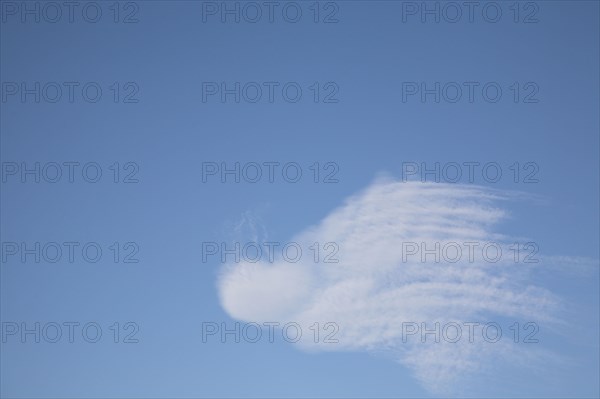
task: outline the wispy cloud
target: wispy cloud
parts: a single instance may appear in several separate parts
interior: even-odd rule
[[[458,342],[423,343],[417,338],[406,340],[405,322],[425,323],[431,328],[435,322],[444,323],[484,322],[498,319],[558,323],[562,301],[548,290],[530,283],[530,271],[540,265],[513,261],[512,237],[493,231],[508,214],[501,206],[512,198],[521,196],[477,186],[412,182],[404,183],[381,178],[361,193],[350,198],[318,224],[305,230],[292,239],[306,248],[315,242],[336,242],[339,246],[339,263],[315,263],[307,256],[297,263],[288,263],[279,258],[274,262],[241,263],[224,265],[218,284],[222,306],[233,318],[248,322],[295,321],[307,327],[315,323],[336,322],[338,344],[314,343],[313,335],[305,334],[299,344],[303,349],[365,351],[386,354],[408,367],[428,390],[445,393],[459,379],[485,369],[491,359],[513,361],[524,358],[523,345],[518,347],[508,339],[491,344],[480,339],[470,343],[465,337]],[[499,261],[492,263],[479,256],[470,261],[466,255],[456,262],[422,260],[418,255],[403,260],[403,245],[408,242],[423,243],[430,249],[437,243],[497,242],[506,253]],[[542,361],[544,355],[536,348],[527,350],[527,358]]]

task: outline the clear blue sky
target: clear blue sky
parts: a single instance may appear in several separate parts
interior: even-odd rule
[[[219,274],[224,271],[216,256],[202,263],[202,242],[235,240],[237,223],[249,214],[272,241],[287,242],[321,221],[350,197],[372,185],[382,173],[400,181],[403,163],[498,162],[504,177],[496,184],[477,177],[474,185],[524,193],[524,199],[498,204],[509,216],[492,229],[496,233],[538,243],[541,255],[555,260],[552,267],[539,269],[524,280],[560,297],[561,319],[550,326],[538,320],[540,342],[534,347],[552,357],[545,369],[527,366],[527,357],[517,357],[522,364],[497,367],[490,378],[467,375],[448,390],[448,395],[520,397],[598,397],[599,393],[599,95],[599,2],[591,1],[496,2],[503,14],[495,24],[493,8],[483,18],[481,1],[469,22],[467,7],[456,24],[444,20],[456,15],[440,1],[440,23],[420,11],[421,2],[371,1],[320,2],[318,18],[312,0],[293,3],[282,17],[283,1],[268,22],[267,5],[257,23],[246,22],[256,14],[241,1],[240,23],[219,12],[237,2],[153,1],[120,2],[115,24],[115,2],[96,2],[103,13],[96,24],[85,20],[81,13],[86,1],[73,10],[73,23],[65,6],[59,21],[52,23],[56,10],[28,0],[28,7],[40,6],[40,22],[22,10],[22,2],[1,1],[0,40],[2,95],[0,126],[2,171],[0,231],[4,257],[8,243],[98,243],[104,252],[97,264],[83,260],[79,246],[72,264],[65,253],[56,264],[8,254],[1,264],[1,322],[32,325],[36,323],[97,322],[104,333],[95,345],[84,341],[76,329],[75,342],[32,342],[11,334],[1,345],[1,397],[428,397],[440,394],[414,375],[416,370],[379,347],[375,350],[306,351],[281,340],[271,343],[202,342],[202,322],[236,323],[220,299]],[[277,176],[273,183],[221,183],[217,177],[202,181],[203,163],[296,162],[303,168],[303,178],[294,185]],[[71,184],[66,165],[60,182],[21,181],[22,162],[32,169],[37,161],[53,177],[50,163],[79,162]],[[262,84],[264,97],[253,104],[255,85],[249,85],[237,104],[233,95],[210,94],[222,84]],[[537,183],[513,182],[510,167],[516,162],[537,164]],[[337,164],[336,183],[314,183],[310,166],[319,161],[323,180],[327,161]],[[126,322],[136,322],[138,343],[113,343],[113,323],[120,323],[120,342],[131,329],[123,329]],[[81,176],[81,165],[97,161],[103,173],[99,183],[88,183]],[[441,102],[405,91],[425,83],[431,88],[441,82]],[[291,81],[302,88],[302,96],[295,104],[282,98],[282,87]],[[102,96],[96,103],[82,99],[82,88],[90,81],[102,87]],[[481,89],[490,81],[503,89],[498,102],[485,101]],[[120,243],[119,260],[137,248],[137,263],[113,262],[114,242]],[[23,81],[31,89],[40,81],[40,103],[29,93],[21,100]],[[456,86],[465,90],[458,103],[447,101]],[[277,82],[271,103],[264,82]],[[477,82],[471,103],[464,82]],[[296,4],[303,12],[297,24],[293,20]],[[504,315],[503,326],[521,320]],[[53,103],[56,88],[56,81],[63,96]],[[113,182],[116,161],[119,183]],[[94,19],[94,5],[85,11]],[[95,84],[85,94],[94,97]]]

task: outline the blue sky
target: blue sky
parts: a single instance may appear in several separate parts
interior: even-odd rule
[[[446,2],[427,2],[427,7],[440,9],[440,22],[422,11],[421,2],[343,1],[318,3],[317,23],[314,2],[279,2],[269,22],[267,5],[257,23],[248,3],[179,1],[81,2],[69,23],[67,6],[60,6],[61,18],[52,24],[55,9],[33,1],[26,4],[41,15],[23,14],[22,2],[0,1],[1,108],[1,317],[3,334],[0,383],[2,397],[570,397],[599,397],[599,167],[599,4],[593,1],[478,2],[469,21],[467,7],[456,24]],[[538,264],[474,262],[401,262],[405,243],[468,240],[502,244],[534,242],[539,247]],[[429,345],[402,341],[401,322],[429,322],[498,322],[504,330],[503,341]],[[294,321],[304,326],[305,340],[248,343],[212,336],[203,343],[203,324]],[[217,254],[203,263],[203,243],[245,244],[256,241],[295,242],[303,248],[303,261],[222,262]],[[401,181],[408,162],[431,168],[471,162],[499,165],[503,177],[494,183],[486,180],[477,166],[474,181]],[[254,162],[262,165],[263,178],[256,183],[203,175],[208,162],[232,168]],[[21,242],[31,249],[38,243],[77,244],[72,263],[65,251],[56,264],[22,255]],[[313,322],[338,324],[337,344],[312,345],[309,327]],[[71,344],[64,322],[97,323],[103,330],[97,343],[88,343],[77,329]],[[310,262],[312,242],[338,244],[338,264]],[[539,326],[538,344],[513,343],[511,324],[531,322]],[[51,325],[36,343],[34,333],[21,338],[22,323],[31,330],[36,322],[61,324],[63,335],[56,343],[47,342]],[[303,171],[298,183],[287,182],[279,168],[294,161]],[[86,242],[102,249],[102,257],[94,264],[80,254]],[[409,88],[434,88],[440,83],[439,103],[433,94],[410,94]],[[44,180],[52,175],[56,162],[63,174],[56,184]],[[269,162],[279,162],[272,183],[266,178]],[[233,89],[238,81],[241,93],[221,96],[222,87]],[[40,183],[22,168],[34,169],[39,162]],[[22,88],[34,89],[40,81],[39,102]],[[498,86],[503,96],[495,102],[486,98]],[[222,10],[240,8],[240,22]],[[296,103],[288,100],[298,86],[303,93]],[[525,176],[534,169],[537,182],[525,183]],[[452,103],[455,87],[463,89],[461,99]],[[72,183],[65,162],[75,162]],[[263,97],[252,103],[257,85]],[[324,183],[329,172],[338,182]],[[468,86],[474,87],[472,103],[468,98]],[[315,161],[321,173],[314,183]],[[514,181],[514,163],[522,173]],[[53,103],[57,86],[63,96]],[[303,15],[292,24],[297,8]],[[98,86],[103,97],[93,101]],[[496,8],[503,14],[493,23]]]

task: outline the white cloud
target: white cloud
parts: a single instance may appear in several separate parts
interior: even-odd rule
[[[305,333],[314,322],[335,322],[339,327],[338,344],[314,343],[312,334],[305,334],[298,345],[307,350],[341,350],[378,352],[389,355],[411,370],[428,390],[445,393],[458,380],[485,369],[492,359],[504,358],[509,361],[523,356],[523,345],[515,346],[508,337],[495,344],[486,343],[480,336],[471,344],[466,337],[457,342],[423,343],[413,337],[403,342],[402,322],[433,323],[494,321],[500,319],[518,321],[556,322],[561,303],[550,291],[527,282],[531,264],[515,263],[509,247],[514,240],[493,230],[508,215],[497,205],[507,201],[513,195],[477,186],[412,182],[404,183],[381,179],[362,192],[350,198],[316,226],[309,228],[290,240],[299,242],[304,250],[314,243],[336,242],[339,246],[339,263],[315,263],[308,254],[295,264],[278,259],[273,263],[266,262],[229,264],[224,266],[218,284],[222,306],[233,318],[247,322],[295,321],[303,325]],[[479,255],[471,263],[465,253],[458,262],[423,263],[417,255],[402,261],[402,242],[426,242],[428,249],[439,243],[491,242],[502,244],[503,257],[498,263],[489,263]]]

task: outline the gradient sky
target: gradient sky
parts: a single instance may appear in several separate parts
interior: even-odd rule
[[[282,1],[271,23],[265,14],[256,24],[226,15],[206,13],[224,2],[167,1],[95,2],[85,10],[93,17],[96,5],[103,12],[96,23],[86,21],[77,7],[70,22],[64,5],[61,19],[53,24],[54,10],[36,2],[0,2],[1,159],[3,174],[12,166],[70,162],[98,162],[103,174],[98,183],[87,183],[77,171],[71,184],[65,168],[59,183],[21,181],[20,175],[6,175],[1,184],[1,239],[3,243],[96,242],[103,248],[103,259],[93,264],[80,258],[49,263],[9,256],[0,264],[2,323],[97,322],[104,330],[100,341],[92,345],[76,335],[75,342],[37,343],[10,336],[1,345],[1,397],[432,397],[440,394],[416,378],[412,369],[382,350],[305,351],[280,340],[273,343],[202,342],[202,322],[236,323],[220,302],[218,279],[223,267],[216,257],[202,263],[202,242],[248,241],[256,227],[272,241],[287,242],[325,218],[384,174],[400,181],[403,163],[498,162],[506,177],[493,184],[477,176],[473,185],[520,193],[521,199],[500,204],[508,216],[494,227],[493,232],[538,243],[541,254],[556,260],[553,268],[537,270],[526,283],[539,285],[562,299],[560,332],[541,321],[538,348],[554,357],[546,368],[503,365],[487,378],[472,376],[448,388],[446,395],[502,397],[599,397],[599,350],[599,91],[600,7],[597,1],[496,2],[503,14],[495,24],[482,17],[480,1],[471,23],[465,14],[455,23],[405,13],[422,2],[360,1],[320,2],[317,24],[312,1],[297,1],[303,16],[294,24],[281,16]],[[294,185],[283,180],[234,183],[202,178],[202,162],[298,162],[304,177]],[[477,82],[474,101],[435,102],[432,95],[402,97],[408,83]],[[255,103],[202,92],[213,83],[277,82],[273,103],[265,96]],[[509,165],[533,162],[539,167],[538,183],[513,182]],[[336,163],[338,183],[313,183],[311,165]],[[138,343],[114,343],[110,326],[120,322],[122,342],[125,322],[136,322]],[[131,250],[125,243],[138,245],[137,263],[113,262],[111,244],[119,242],[121,258]],[[281,88],[291,81],[302,87],[302,98],[293,104],[282,99]],[[504,90],[498,103],[483,100],[480,88],[491,81]],[[103,88],[98,102],[84,101],[81,88],[91,81]],[[21,83],[48,87],[37,104],[33,93],[20,98]],[[40,20],[21,14],[23,5],[40,8]],[[55,81],[65,90],[59,102],[46,101],[53,93]],[[63,82],[76,82],[73,103]],[[510,87],[517,81],[520,92],[517,103]],[[319,85],[319,102],[314,102],[314,82]],[[384,197],[381,208],[393,207]],[[114,184],[115,161],[120,174]]]

